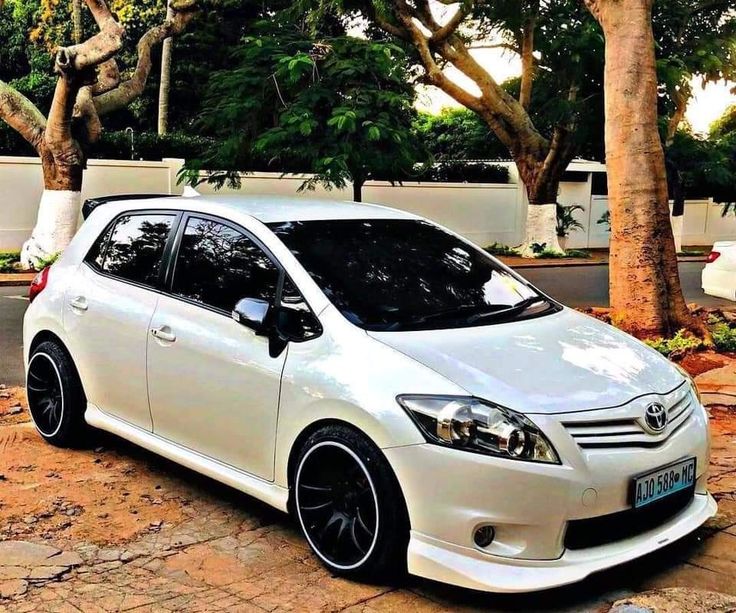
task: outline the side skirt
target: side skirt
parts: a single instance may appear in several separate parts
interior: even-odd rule
[[[90,426],[110,432],[139,446],[254,497],[286,513],[289,490],[193,451],[103,412],[97,407],[88,403],[84,419]]]

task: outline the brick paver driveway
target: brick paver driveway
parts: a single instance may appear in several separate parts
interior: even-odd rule
[[[713,406],[714,451],[711,484],[720,504],[719,516],[696,534],[645,559],[595,576],[576,586],[525,596],[494,596],[453,588],[413,578],[397,578],[393,585],[367,585],[334,578],[317,563],[290,519],[249,498],[112,437],[101,436],[96,448],[69,452],[44,445],[27,422],[20,391],[0,391],[0,612],[11,611],[332,611],[428,611],[545,609],[607,611],[613,602],[655,588],[692,588],[722,592],[721,596],[691,589],[649,593],[636,603],[654,610],[736,610],[736,570],[736,411]],[[625,605],[620,610],[650,610]]]

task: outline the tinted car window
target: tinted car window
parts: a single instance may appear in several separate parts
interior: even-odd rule
[[[505,269],[480,249],[470,245],[435,225],[419,220],[380,219],[376,220],[329,220],[273,223],[268,226],[282,240],[344,316],[357,325],[372,330],[405,330],[478,325],[534,315],[559,308],[530,286]]]
[[[112,235],[113,227],[111,226],[96,240],[87,255],[85,261],[91,264],[98,269],[102,269],[104,255],[111,233]]]
[[[192,217],[188,220],[178,252],[172,288],[173,293],[224,311],[230,312],[237,302],[245,297],[274,301],[279,274],[278,269],[262,249],[244,234],[224,224],[209,220]]]
[[[122,215],[110,230],[102,235],[90,252],[87,259],[102,270],[116,276],[132,281],[152,286],[158,278],[163,253],[175,216],[162,214],[146,214],[134,215]]]

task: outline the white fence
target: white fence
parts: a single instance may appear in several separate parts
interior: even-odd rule
[[[422,215],[445,225],[483,246],[496,242],[507,245],[518,245],[523,239],[526,204],[523,188],[514,183],[504,184],[410,183],[393,185],[382,182],[369,182],[364,186],[363,199],[367,202],[384,204]],[[0,250],[17,250],[29,235],[34,224],[42,186],[40,161],[36,158],[0,157]],[[133,161],[90,160],[84,179],[83,197],[128,193],[180,193],[182,188],[176,181],[183,160],[166,160],[159,162]],[[564,204],[577,204],[585,207],[575,215],[584,227],[570,235],[567,246],[575,248],[607,247],[609,236],[606,225],[597,223],[607,210],[607,196],[591,196],[591,172],[605,170],[600,164],[574,162],[570,169],[578,172],[588,172],[587,181],[564,182],[561,186],[559,200]],[[683,245],[711,245],[715,240],[736,239],[736,216],[721,217],[721,207],[706,200],[686,202],[683,231]],[[276,173],[258,173],[243,177],[241,193],[270,193],[294,196],[306,176],[281,176]],[[351,191],[317,189],[313,192],[302,192],[301,196],[333,199],[337,202],[351,199]],[[211,186],[204,184],[198,190],[204,193],[215,193]],[[224,193],[233,191],[224,187]],[[515,179],[513,168],[510,176]]]

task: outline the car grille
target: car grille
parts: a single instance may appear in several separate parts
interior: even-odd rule
[[[655,447],[664,443],[678,430],[686,423],[692,414],[696,405],[693,394],[688,390],[684,395],[680,392],[667,406],[668,423],[663,433],[653,434],[645,430],[641,422],[641,417],[635,417],[590,419],[590,413],[580,414],[574,418],[565,419],[562,424],[578,445],[583,449],[634,447]]]
[[[631,509],[611,514],[587,519],[568,521],[564,544],[566,548],[574,550],[599,546],[633,537],[658,527],[685,509],[694,498],[694,487],[677,493],[639,509]]]

